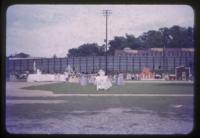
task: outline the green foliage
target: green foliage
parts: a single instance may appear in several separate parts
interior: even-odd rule
[[[161,33],[157,31],[153,31],[153,30],[151,31],[146,32],[148,33],[143,33],[143,35],[139,37],[141,41],[142,45],[143,48],[147,48],[162,47],[163,43]]]
[[[21,53],[23,52],[19,53],[18,53],[14,55],[10,55],[9,57],[14,58],[26,58],[30,57],[30,55],[25,53]]]
[[[101,55],[105,52],[103,52],[103,47],[98,45],[99,44],[93,43],[87,43],[89,44],[84,44],[80,46],[77,48],[73,48],[68,51],[68,57],[75,56],[75,57],[80,56],[94,56]]]
[[[125,48],[126,47],[128,47],[132,49],[137,49],[158,48],[163,48],[164,46],[167,48],[189,48],[194,47],[194,39],[193,37],[194,29],[190,27],[186,28],[175,25],[170,28],[164,27],[165,28],[160,28],[157,30],[151,30],[147,32],[145,32],[141,35],[137,37],[136,37],[132,34],[127,34],[124,36],[115,36],[114,39],[109,41],[109,43],[108,54],[113,55],[114,55],[116,49],[121,50]],[[95,43],[91,43],[93,44],[85,44],[81,45],[78,49],[73,48],[68,51],[68,56],[82,56],[103,55],[105,50],[104,46],[100,46]]]
[[[193,33],[193,29],[190,27],[186,29],[186,28],[181,27],[177,26],[173,26],[171,29],[170,27],[169,34],[171,34],[174,39],[173,40],[169,42],[168,47],[174,47],[178,48],[183,47],[185,48],[194,47]]]
[[[114,51],[117,49],[124,49],[122,48],[126,47],[126,39],[124,37],[120,36],[116,36],[115,38],[114,36],[114,40],[112,40],[108,43],[110,44],[109,51],[111,54],[114,54]]]

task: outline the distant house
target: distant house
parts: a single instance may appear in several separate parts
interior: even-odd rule
[[[26,58],[30,57],[30,55],[25,53],[21,53],[23,52],[13,55],[9,56],[9,58]]]

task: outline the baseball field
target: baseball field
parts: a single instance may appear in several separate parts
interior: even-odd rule
[[[193,128],[194,91],[192,82],[166,82],[136,81],[134,82],[127,82],[122,86],[113,85],[110,89],[106,90],[97,91],[95,86],[91,84],[84,86],[80,86],[79,84],[47,82],[45,83],[35,82],[31,83],[23,82],[6,82],[6,128],[9,133],[20,134],[187,134],[191,132]]]

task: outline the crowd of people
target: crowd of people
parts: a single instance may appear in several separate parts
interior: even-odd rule
[[[123,73],[115,74],[111,74],[105,75],[105,73],[103,70],[98,71],[100,72],[94,73],[89,73],[91,74],[85,73],[70,73],[66,72],[64,73],[66,77],[66,82],[75,82],[79,83],[84,86],[84,85],[88,84],[92,84],[96,85],[97,83],[97,81],[96,81],[98,77],[102,77],[103,78],[105,76],[107,77],[108,81],[112,83],[113,84],[123,85],[124,83],[124,75]]]
[[[97,85],[97,77],[100,76],[102,77],[105,76],[105,71],[101,70],[100,70],[97,72],[86,73],[82,72],[83,73],[77,72],[69,65],[68,65],[64,72],[65,73],[54,73],[49,74],[42,72],[38,69],[36,68],[34,73],[25,72],[25,73],[20,74],[14,73],[13,75],[12,73],[10,78],[14,80],[21,79],[28,79],[31,75],[35,78],[34,74],[35,75],[37,75],[38,79],[37,79],[39,82],[40,78],[47,78],[45,79],[40,79],[43,80],[50,80],[48,79],[49,77],[53,78],[49,81],[62,81],[74,83],[80,83],[80,85],[84,86],[88,84],[92,84]],[[157,74],[154,72],[152,72],[149,68],[145,68],[140,72],[135,73],[127,72],[107,72],[106,77],[107,75],[107,83],[110,84],[122,85],[124,84],[124,80],[128,81],[137,80],[148,80],[159,79],[172,80],[176,80],[176,78],[175,74]],[[191,78],[191,76],[188,77]]]

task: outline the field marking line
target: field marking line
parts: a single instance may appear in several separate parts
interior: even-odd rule
[[[6,104],[22,104],[27,103],[31,104],[38,103],[44,104],[55,103],[53,104],[62,103],[66,103],[66,100],[26,100],[16,99],[18,100],[8,99],[10,100],[6,100]]]
[[[96,95],[96,97],[105,96],[120,96],[118,97],[127,96],[131,96],[138,97],[136,96],[141,97],[146,97],[144,96],[149,97],[159,96],[170,97],[182,97],[193,96],[193,94],[57,94],[53,96],[89,96],[87,97],[91,96],[95,97]]]

